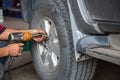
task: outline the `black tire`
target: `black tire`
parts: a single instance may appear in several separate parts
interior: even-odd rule
[[[54,24],[54,28],[56,32],[53,31],[53,33],[57,33],[58,43],[57,47],[60,48],[56,51],[61,54],[56,54],[57,56],[57,65],[55,68],[55,69],[50,66],[50,67],[47,66],[52,65],[50,64],[46,64],[45,61],[46,60],[43,60],[41,55],[44,54],[50,54],[47,50],[45,53],[43,49],[40,49],[39,45],[43,45],[42,43],[40,44],[33,42],[31,44],[32,53],[34,65],[36,70],[38,74],[41,79],[42,80],[91,80],[95,71],[96,65],[96,60],[93,59],[85,61],[77,62],[75,60],[72,35],[71,26],[70,24],[68,11],[66,7],[62,1],[60,0],[37,0],[35,4],[33,9],[33,13],[31,23],[31,29],[36,29],[34,28],[41,29],[45,29],[42,22],[43,22],[43,19],[46,19],[51,22],[50,25],[53,24]],[[50,36],[53,36],[52,32],[50,32]],[[53,45],[55,46],[49,47],[50,48],[54,47],[57,45]],[[39,52],[40,50],[44,52]],[[50,42],[46,43],[47,44]],[[52,39],[51,37],[50,39]],[[50,43],[49,45],[51,45]],[[47,62],[49,63],[49,61]]]

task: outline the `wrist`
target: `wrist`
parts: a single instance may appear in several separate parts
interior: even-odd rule
[[[9,56],[9,49],[7,47],[3,47],[4,54],[3,52],[4,56]]]
[[[32,30],[28,30],[28,32],[31,32],[29,33],[33,34],[37,31],[34,29]]]

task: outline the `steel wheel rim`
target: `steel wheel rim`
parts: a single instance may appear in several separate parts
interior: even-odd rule
[[[40,22],[40,28],[41,26],[43,30],[45,30],[49,37],[49,40],[47,41],[45,41],[41,43],[37,44],[37,49],[39,56],[39,58],[42,63],[44,67],[47,71],[52,72],[56,70],[58,65],[59,65],[60,57],[60,48],[58,36],[55,25],[54,24],[52,20],[46,17],[45,17],[41,19]]]

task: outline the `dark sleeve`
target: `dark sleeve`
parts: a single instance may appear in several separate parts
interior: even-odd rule
[[[0,26],[0,34],[2,34],[6,29],[7,28],[1,25]]]

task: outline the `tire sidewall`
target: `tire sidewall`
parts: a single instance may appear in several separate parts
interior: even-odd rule
[[[44,80],[68,80],[66,79],[65,79],[67,75],[65,74],[67,74],[68,64],[70,68],[71,62],[70,64],[70,59],[68,58],[71,53],[70,53],[69,48],[72,44],[68,46],[69,42],[69,39],[65,37],[67,37],[73,34],[68,34],[67,32],[69,31],[65,28],[68,27],[69,27],[69,25],[65,23],[65,21],[63,15],[67,15],[67,14],[60,11],[59,10],[60,6],[56,5],[54,1],[50,0],[46,0],[42,1],[40,0],[39,3],[35,3],[36,7],[34,8],[33,15],[31,23],[31,29],[43,29],[40,25],[40,21],[43,17],[47,17],[51,19],[55,24],[57,32],[59,37],[60,47],[60,62],[57,68],[54,72],[50,72],[45,69],[42,63],[42,61],[40,61],[39,56],[40,56],[38,52],[37,51],[37,43],[32,42],[31,45],[32,55],[35,68],[39,76],[41,76],[41,79]],[[48,3],[45,2],[48,1]],[[64,7],[64,6],[65,5],[61,6]],[[72,61],[72,58],[71,59]]]

